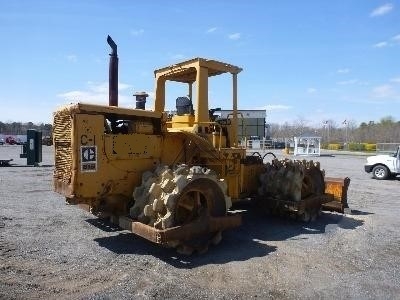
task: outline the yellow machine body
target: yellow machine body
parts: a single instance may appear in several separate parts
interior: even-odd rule
[[[182,164],[203,166],[214,170],[220,178],[226,181],[228,188],[228,194],[234,201],[257,191],[257,175],[262,171],[262,162],[252,163],[246,160],[246,150],[237,146],[237,136],[234,125],[238,119],[233,115],[231,125],[223,125],[210,121],[208,107],[207,78],[230,71],[234,78],[241,68],[218,62],[201,59],[195,59],[184,63],[155,71],[157,86],[154,111],[78,103],[62,108],[54,114],[55,165],[54,180],[55,190],[75,202],[88,204],[96,210],[118,213],[125,213],[127,205],[131,200],[134,189],[141,184],[142,175],[145,171],[154,169],[159,165],[173,165]],[[197,92],[196,114],[175,115],[169,122],[164,112],[165,80],[184,82],[191,88],[193,82],[199,81]],[[121,120],[121,126],[111,130],[110,125],[111,120]],[[236,100],[236,87],[234,91]]]
[[[273,200],[265,206],[273,210],[279,206],[288,207],[287,203],[282,202],[287,195],[286,186],[294,186],[290,176],[294,174],[291,170],[307,170],[297,164],[277,163],[269,169],[261,157],[248,155],[245,148],[238,146],[237,75],[243,69],[226,63],[201,58],[197,58],[156,70],[155,75],[156,80],[154,106],[152,110],[122,108],[115,105],[106,106],[78,103],[61,108],[54,113],[53,136],[55,151],[54,190],[66,197],[69,203],[86,205],[93,214],[119,217],[118,225],[157,243],[186,249],[188,241],[193,242],[194,236],[212,233],[217,235],[209,239],[214,242],[221,230],[240,225],[240,218],[225,216],[232,203],[244,198],[260,194],[260,175],[265,174],[261,192]],[[229,73],[232,77],[232,114],[225,120],[215,120],[208,104],[208,78]],[[297,191],[309,196],[311,207],[320,207],[325,189],[323,176],[319,166],[309,171],[308,184],[297,186]],[[177,114],[170,118],[165,111],[166,81],[188,84],[187,98],[177,99]],[[343,201],[339,188],[333,197],[328,198],[333,201]],[[281,173],[279,168],[288,170],[286,177],[276,180]],[[302,213],[308,204],[303,201],[301,205],[292,205],[296,210],[301,206]],[[329,191],[341,184],[332,181]],[[192,90],[194,84],[196,88],[195,96]],[[319,187],[319,194],[312,193]],[[204,207],[208,212],[204,216]]]

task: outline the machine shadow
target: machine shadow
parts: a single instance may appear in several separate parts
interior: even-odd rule
[[[357,210],[353,210],[353,209],[350,211],[351,215],[370,215],[374,214],[374,213]]]
[[[247,239],[243,241],[238,241],[233,239],[228,230],[223,236],[223,240],[216,246],[210,246],[208,252],[201,254],[195,253],[189,256],[177,253],[176,249],[162,247],[135,235],[131,233],[122,232],[117,235],[108,237],[93,239],[102,247],[104,247],[113,252],[119,254],[129,254],[153,256],[177,268],[183,268],[188,269],[210,264],[223,264],[235,261],[244,261],[256,257],[263,257],[276,250],[275,246],[264,245],[254,241]]]
[[[110,222],[108,221],[110,220],[99,218],[94,218],[92,219],[86,219],[85,221],[90,224],[101,230],[105,232],[113,232],[124,231],[120,227]]]
[[[266,242],[267,241],[282,241],[294,238],[295,236],[305,235],[303,238],[307,238],[306,235],[312,234],[322,234],[326,232],[329,227],[329,232],[337,228],[352,230],[363,225],[364,221],[353,218],[348,215],[331,212],[323,212],[316,221],[307,223],[285,217],[277,216],[267,216],[253,207],[249,208],[242,213],[244,226],[242,226],[236,230],[239,234],[248,236],[252,239]],[[371,214],[367,212],[355,211],[354,215]]]
[[[177,268],[185,268],[189,269],[204,265],[213,264],[223,264],[235,261],[245,261],[255,257],[264,257],[276,251],[277,247],[271,244],[271,242],[288,240],[296,238],[303,239],[307,239],[307,235],[312,234],[322,234],[326,232],[328,227],[330,231],[340,228],[351,230],[363,225],[364,221],[355,219],[349,216],[335,213],[323,212],[319,219],[311,223],[304,223],[294,220],[286,218],[263,215],[246,204],[246,207],[240,207],[243,219],[242,226],[232,229],[224,231],[221,243],[216,246],[211,246],[206,254],[195,254],[188,256],[178,254],[175,249],[168,248],[164,248],[126,231],[122,231],[117,226],[108,224],[104,221],[100,222],[90,219],[87,222],[107,232],[118,232],[117,235],[95,239],[99,246],[104,247],[117,254],[125,254],[148,255],[153,256]],[[358,216],[364,213],[359,211]]]

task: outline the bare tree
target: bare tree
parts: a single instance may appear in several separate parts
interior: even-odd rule
[[[393,143],[400,143],[400,121],[397,121],[391,116],[384,117],[378,122],[373,121],[363,122],[358,126],[354,120],[347,120],[341,124],[338,125],[338,123],[331,119],[325,120],[320,127],[311,127],[307,126],[308,121],[300,117],[291,124],[286,122],[281,125],[277,124],[271,124],[271,138],[291,138],[307,132],[319,132],[324,144],[333,143],[376,143],[380,142]]]

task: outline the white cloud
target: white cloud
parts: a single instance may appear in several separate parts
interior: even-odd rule
[[[390,3],[387,3],[383,5],[376,8],[370,13],[370,17],[375,17],[382,16],[388,13],[393,10],[394,6]]]
[[[230,34],[229,33],[228,38],[232,40],[237,40],[241,38],[241,34],[239,33],[232,33],[234,34]]]
[[[88,81],[87,84],[90,91],[96,93],[107,93],[108,91],[108,82],[99,83],[91,82],[93,81]]]
[[[141,71],[140,74],[141,77],[148,77],[153,75],[151,72],[147,71]]]
[[[207,33],[212,33],[216,31],[217,29],[217,27],[213,27],[209,28],[206,32]]]
[[[74,54],[69,54],[71,55],[67,55],[66,58],[69,62],[76,63],[78,60],[77,56]]]
[[[102,105],[108,105],[108,82],[97,83],[89,81],[87,84],[87,89],[83,90],[76,90],[58,94],[57,97],[62,98],[68,102],[76,103],[76,102],[97,104]],[[134,103],[134,100],[132,96],[127,96],[122,94],[121,91],[131,90],[132,86],[128,84],[123,83],[119,83],[118,87],[119,93],[119,106],[128,106],[133,107]]]
[[[373,88],[372,93],[374,97],[379,98],[386,98],[394,96],[394,91],[392,86],[388,84],[383,84],[385,85],[376,86],[378,87]]]
[[[311,87],[307,89],[307,93],[312,94],[316,93],[317,91],[317,89]]]
[[[278,104],[279,105],[270,104],[272,105],[267,105],[259,109],[264,109],[268,111],[284,111],[289,110],[293,107],[291,106],[284,105]]]
[[[360,81],[357,79],[350,79],[352,80],[340,81],[336,83],[339,85],[349,85],[358,83]]]
[[[76,91],[71,91],[63,93],[57,95],[58,97],[63,98],[67,101],[72,102],[97,103],[100,104],[104,104],[106,100],[105,95],[95,93],[87,92],[89,91],[84,91],[74,90]]]
[[[386,41],[380,42],[373,45],[373,47],[377,48],[381,48],[385,47],[392,46],[396,45],[396,43],[400,43],[400,34],[393,36],[392,38]]]
[[[400,43],[400,34],[394,36],[389,40],[385,41],[374,44],[373,47],[377,48],[381,48],[385,47],[392,46],[396,45],[396,43]]]
[[[175,55],[171,55],[171,59],[176,60],[183,60],[185,59],[185,55],[181,54],[173,54]]]
[[[400,42],[400,34],[397,35],[392,37],[392,40]]]
[[[348,68],[341,68],[343,69],[339,69],[338,68],[337,73],[342,74],[346,74],[350,72],[350,69]]]
[[[373,47],[378,48],[382,48],[388,46],[388,43],[386,42],[381,42],[374,44]]]
[[[154,99],[155,97],[155,92],[151,91],[152,92],[147,92],[147,94],[148,94],[150,99]]]
[[[139,36],[144,34],[144,29],[132,29],[130,32],[132,36]]]
[[[390,79],[390,81],[396,83],[400,83],[400,77],[398,77]]]

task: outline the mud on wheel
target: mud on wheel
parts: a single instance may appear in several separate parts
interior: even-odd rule
[[[197,221],[208,216],[216,217],[225,216],[228,208],[231,206],[231,199],[226,195],[227,188],[226,183],[218,178],[215,172],[209,169],[197,166],[191,167],[185,165],[181,165],[174,169],[174,170],[166,166],[161,166],[157,168],[155,172],[145,172],[142,177],[142,185],[136,188],[133,195],[135,202],[134,206],[130,210],[130,215],[141,222],[159,229],[165,229],[177,226],[184,225]],[[178,251],[189,254],[195,250],[202,252],[206,250],[210,243],[218,243],[221,237],[221,232],[215,232],[210,234],[194,238],[188,241],[171,241],[170,246],[178,248]]]

